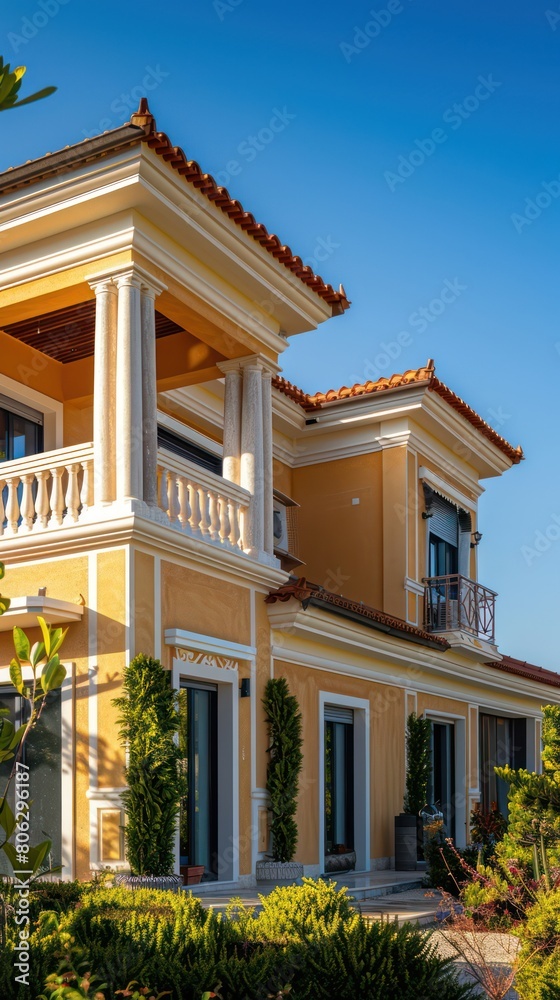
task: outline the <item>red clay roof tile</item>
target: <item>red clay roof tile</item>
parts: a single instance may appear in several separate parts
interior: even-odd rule
[[[435,366],[433,360],[429,359],[426,366],[399,374],[394,374],[389,378],[382,377],[375,381],[370,380],[363,383],[356,383],[351,387],[344,386],[337,390],[331,389],[326,392],[318,392],[310,395],[280,376],[273,377],[272,386],[309,412],[316,411],[326,404],[360,397],[387,390],[401,388],[411,384],[419,385],[424,383],[429,391],[436,393],[458,412],[508,457],[513,464],[517,464],[524,458],[521,446],[514,447],[500,435],[462,399],[435,376]]]
[[[288,269],[314,292],[331,306],[333,315],[339,315],[351,306],[342,284],[338,292],[319,276],[297,256],[293,254],[289,246],[283,245],[275,234],[270,234],[263,224],[257,222],[252,214],[245,211],[240,202],[232,199],[227,189],[218,185],[210,174],[204,173],[196,161],[189,160],[183,150],[179,147],[172,146],[171,141],[165,133],[156,131],[156,123],[148,108],[147,99],[143,98],[137,112],[131,116],[130,124],[140,126],[145,131],[144,140],[151,149],[211,201],[276,259]]]
[[[501,661],[490,662],[487,665],[508,673],[514,674],[552,686],[556,687],[560,687],[560,674],[515,658],[510,656],[504,655]]]
[[[334,611],[349,612],[353,615],[363,619],[366,625],[371,622],[385,626],[385,630],[390,629],[411,637],[433,646],[440,646],[442,651],[449,649],[449,644],[443,637],[428,633],[402,620],[386,614],[371,607],[326,590],[318,585],[310,582],[302,577],[296,581],[292,580],[269,594],[265,599],[265,603],[272,604],[278,602],[286,602],[293,597],[302,603],[305,609],[310,600],[314,600],[332,607]]]

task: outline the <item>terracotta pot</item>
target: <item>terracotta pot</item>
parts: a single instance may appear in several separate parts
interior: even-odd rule
[[[180,867],[181,874],[183,877],[183,885],[189,885],[198,884],[201,882],[205,869],[204,865],[184,865]]]

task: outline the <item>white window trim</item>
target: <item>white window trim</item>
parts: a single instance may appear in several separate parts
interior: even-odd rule
[[[223,446],[218,442],[179,420],[157,409],[157,422],[162,428],[166,429],[187,441],[211,453],[217,457],[223,458]]]
[[[352,708],[354,712],[354,849],[356,853],[356,871],[369,871],[371,867],[370,846],[370,705],[369,700],[342,695],[334,692],[319,691],[319,860],[320,871],[324,870],[325,846],[324,821],[325,802],[324,785],[324,713],[325,705],[329,704]]]
[[[172,687],[178,690],[182,680],[216,684],[218,688],[218,776],[219,798],[218,855],[218,880],[211,885],[216,886],[223,882],[237,882],[239,877],[239,674],[236,662],[227,669],[204,661],[191,664],[179,656],[182,650],[208,653],[208,662],[218,656],[233,662],[240,659],[252,662],[254,658],[254,648],[204,635],[180,630],[165,630],[165,644],[177,646],[172,662]],[[177,828],[175,849],[177,872],[180,864],[179,828]],[[253,684],[252,698],[256,697]]]
[[[53,451],[63,447],[63,407],[62,403],[5,375],[0,374],[0,391],[4,395],[29,406],[43,414],[43,451]]]
[[[61,688],[61,852],[62,871],[59,877],[65,881],[71,881],[74,877],[73,851],[74,781],[74,766],[75,750],[73,700],[73,689],[75,662],[63,661],[67,674]],[[0,672],[0,686],[15,690],[11,681],[8,667],[1,667]],[[30,681],[32,677],[31,667],[24,667],[22,673],[24,681]],[[47,702],[45,711],[49,711]]]
[[[457,847],[461,849],[467,845],[468,825],[467,806],[469,793],[467,769],[466,744],[466,716],[453,713],[442,712],[438,710],[426,709],[422,716],[433,722],[450,723],[454,724],[455,734],[454,759],[455,775],[455,842]]]

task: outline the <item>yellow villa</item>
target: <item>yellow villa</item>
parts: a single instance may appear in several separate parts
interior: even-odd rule
[[[493,580],[477,581],[478,503],[483,481],[502,474],[524,457],[437,378],[434,364],[358,386],[309,395],[280,377],[282,358],[291,337],[313,330],[350,307],[344,290],[328,285],[160,132],[144,100],[128,124],[0,174],[0,553],[12,606],[0,620],[0,700],[17,716],[21,708],[8,679],[13,624],[33,630],[38,612],[54,625],[71,625],[63,650],[68,675],[27,748],[33,803],[32,836],[53,841],[52,862],[62,864],[65,878],[87,878],[93,868],[126,868],[122,831],[123,753],[118,743],[112,699],[121,692],[123,667],[140,651],[155,656],[170,670],[174,688],[185,687],[196,779],[188,790],[189,847],[178,838],[176,864],[204,864],[206,881],[241,886],[255,884],[256,865],[269,851],[266,779],[267,737],[261,700],[268,677],[285,677],[304,714],[304,760],[298,808],[298,860],[310,876],[324,872],[327,857],[342,846],[356,855],[356,871],[394,866],[394,818],[402,809],[405,769],[405,721],[412,710],[432,720],[431,804],[441,804],[447,833],[464,845],[473,804],[504,800],[492,768],[495,762],[539,768],[541,705],[558,699],[560,676],[502,654],[496,642]]]

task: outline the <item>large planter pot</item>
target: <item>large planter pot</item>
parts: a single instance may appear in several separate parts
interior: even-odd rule
[[[416,815],[403,813],[395,817],[395,871],[415,871],[418,858],[418,819]]]
[[[355,870],[356,864],[356,855],[355,851],[348,851],[329,854],[325,855],[325,873],[339,873]]]
[[[204,865],[185,865],[180,867],[181,874],[183,878],[183,885],[189,885],[200,884],[201,881],[204,874],[205,869]]]
[[[303,865],[299,863],[293,862],[259,861],[256,864],[256,882],[291,883],[303,877]]]
[[[115,875],[115,884],[132,890],[145,889],[156,889],[177,892],[183,883],[183,879],[182,875],[152,876],[135,876],[129,873]]]

